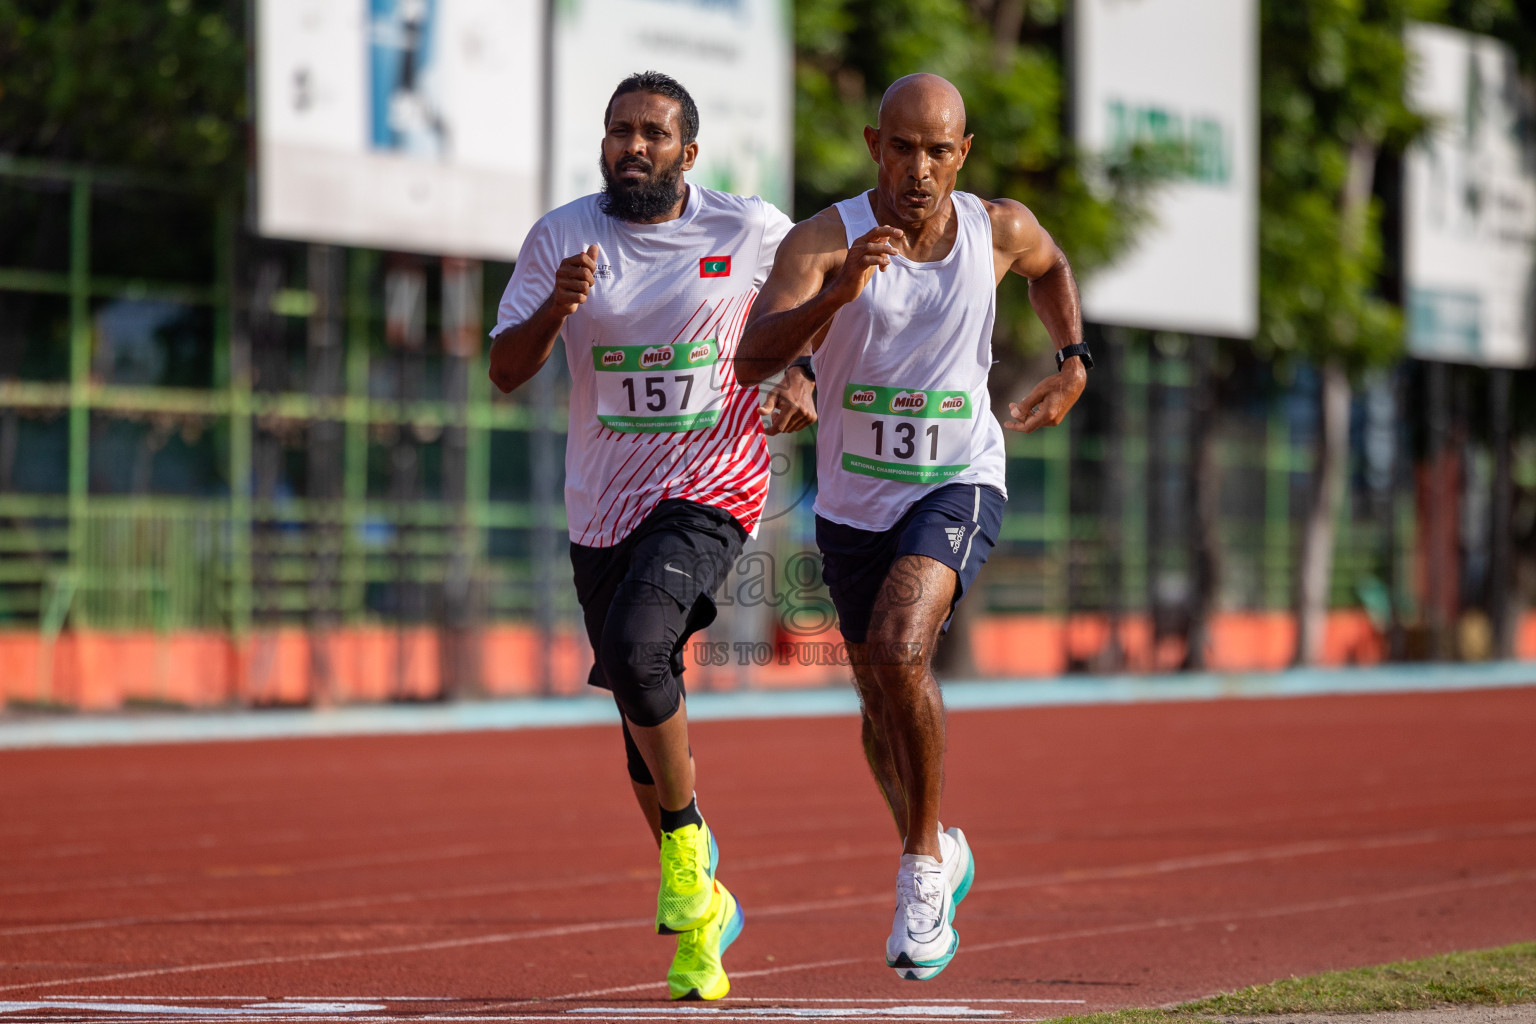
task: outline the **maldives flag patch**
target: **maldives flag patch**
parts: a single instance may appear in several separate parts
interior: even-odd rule
[[[731,270],[731,255],[723,256],[709,256],[700,259],[699,274],[701,278],[717,278],[730,276]]]

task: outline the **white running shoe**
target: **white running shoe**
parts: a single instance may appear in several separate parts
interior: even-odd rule
[[[903,854],[898,872],[896,909],[891,933],[886,945],[886,963],[904,980],[927,980],[937,976],[952,959],[958,947],[959,935],[952,925],[953,911],[953,894],[943,866],[931,856]]]
[[[974,878],[975,867],[970,848],[962,830],[956,826],[939,833],[939,843],[943,871],[952,896],[951,917],[958,906],[970,891]]]

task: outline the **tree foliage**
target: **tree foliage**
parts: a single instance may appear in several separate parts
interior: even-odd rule
[[[244,5],[236,0],[0,0],[0,152],[236,180],[245,167],[245,78]]]
[[[1095,173],[1064,135],[1059,10],[1050,3],[1024,4],[978,0],[796,0],[796,215],[799,219],[872,186],[875,173],[861,133],[865,124],[874,124],[881,94],[898,77],[922,70],[953,80],[964,96],[974,143],[959,186],[988,198],[1011,197],[1028,205],[1069,255],[1080,276],[1103,264],[1123,248],[1138,225],[1144,175],[1138,162]],[[1028,309],[1025,291],[1019,282],[1004,287],[999,310],[999,333],[1031,351],[1044,345],[1044,333]]]
[[[1401,311],[1380,295],[1379,278],[1383,260],[1379,202],[1371,199],[1373,170],[1380,152],[1400,152],[1423,127],[1422,121],[1405,105],[1405,86],[1410,69],[1402,30],[1407,20],[1433,18],[1441,12],[1439,0],[1262,0],[1260,231],[1260,351],[1272,357],[1300,356],[1316,362],[1336,361],[1353,370],[1389,361],[1402,353]]]

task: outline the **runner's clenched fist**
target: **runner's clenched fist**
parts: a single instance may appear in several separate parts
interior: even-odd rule
[[[901,229],[885,225],[880,225],[859,237],[848,250],[842,265],[827,290],[843,304],[855,301],[876,270],[883,272],[890,264],[890,257],[897,253],[889,240],[905,237]]]
[[[566,258],[559,264],[555,277],[555,286],[550,299],[552,310],[561,316],[568,316],[576,311],[578,306],[586,302],[593,284],[599,247],[595,244],[590,244],[585,251]]]

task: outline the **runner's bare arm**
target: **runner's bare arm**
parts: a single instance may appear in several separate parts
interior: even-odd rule
[[[552,293],[528,320],[510,327],[495,336],[489,354],[489,378],[504,393],[510,392],[532,378],[546,362],[565,319],[587,300],[594,278],[598,248],[594,243],[581,253],[568,257],[559,264]]]
[[[779,248],[773,269],[752,310],[735,358],[736,377],[745,385],[756,384],[789,364],[798,354],[817,349],[836,310],[856,298],[872,274],[888,265],[894,250],[887,239],[902,237],[900,229],[880,225],[857,240],[852,248],[847,248],[843,225],[835,210],[830,208],[793,227]]]
[[[997,276],[999,280],[1010,271],[1029,280],[1029,299],[1057,350],[1082,341],[1082,318],[1077,286],[1067,257],[1025,205],[1006,199],[987,203],[993,227]],[[1060,371],[1043,380],[1022,401],[1010,403],[1011,418],[1004,425],[1007,429],[1030,433],[1044,426],[1060,425],[1086,386],[1087,372],[1079,357],[1067,358]]]

